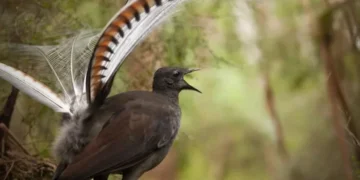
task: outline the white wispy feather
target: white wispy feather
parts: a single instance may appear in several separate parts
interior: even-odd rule
[[[71,107],[72,112],[77,111],[78,107],[74,107],[74,105],[79,103],[73,103],[74,100],[84,92],[83,86],[85,78],[86,70],[88,66],[89,59],[91,58],[92,52],[99,35],[99,31],[83,31],[74,37],[64,40],[59,45],[45,46],[41,46],[18,44],[10,44],[6,45],[12,56],[21,62],[22,58],[23,60],[35,62],[36,65],[45,68],[51,69],[52,74],[46,74],[46,76],[53,76],[56,82],[51,83],[55,85],[55,88],[59,87],[59,89],[52,89],[57,92],[61,92],[63,93],[58,95],[67,106]],[[32,74],[36,75],[40,72],[27,72],[26,76],[30,78]],[[42,102],[45,100],[39,100],[38,97],[33,97]],[[44,85],[42,85],[48,89],[51,89]],[[32,97],[33,94],[27,94]],[[50,108],[54,108],[54,106],[49,106]],[[12,84],[14,82],[8,81]],[[41,69],[37,71],[43,70]]]
[[[37,52],[41,54],[43,56],[51,70],[52,70],[53,73],[60,85],[63,90],[63,92],[66,97],[66,98],[70,98],[70,96],[66,89],[65,88],[62,81],[59,77],[57,72],[55,70],[47,55],[38,47],[37,46],[33,46]]]
[[[71,74],[71,78],[72,82],[75,95],[76,96],[80,95],[79,94],[79,91],[75,84],[74,71],[74,55],[73,51],[74,53],[75,44],[78,38],[81,34],[81,31],[80,34],[75,37],[72,44],[71,51],[70,64]]]

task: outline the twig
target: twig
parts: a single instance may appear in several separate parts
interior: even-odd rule
[[[4,180],[6,180],[14,166],[15,162],[13,161],[11,164],[11,165],[9,169],[6,173],[6,174],[4,178]]]
[[[4,106],[1,114],[0,115],[0,122],[7,130],[8,128],[6,127],[9,127],[11,119],[13,113],[19,90],[12,86],[12,89],[10,93]],[[1,151],[4,152],[6,147],[4,142],[2,141],[5,141],[5,129],[4,131],[0,131],[0,137]]]
[[[25,154],[30,155],[30,153],[22,146],[20,142],[11,132],[3,123],[0,123],[0,129],[5,133],[10,136],[19,147],[20,148],[22,149]]]
[[[282,156],[286,159],[288,158],[288,153],[285,147],[283,131],[279,118],[279,117],[276,111],[274,99],[274,94],[272,89],[271,86],[268,73],[266,73],[264,78],[265,80],[265,87],[266,103],[268,111],[271,117],[272,122],[274,126],[276,134],[276,141],[277,147]]]
[[[3,157],[5,152],[5,138],[6,136],[4,132],[3,138],[2,136],[0,140],[1,150],[0,148],[1,152],[1,156],[0,157]]]
[[[12,85],[12,89],[3,108],[2,113],[0,116],[0,123],[2,123],[6,126],[9,127],[12,114],[13,114],[14,108],[17,98],[19,91],[18,89],[13,86]]]

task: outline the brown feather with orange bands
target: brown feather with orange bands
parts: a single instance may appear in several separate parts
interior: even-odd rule
[[[94,65],[93,70],[98,70],[99,71],[108,69],[104,66],[100,65],[101,66],[95,66]]]
[[[105,29],[104,36],[108,36],[113,37],[118,33],[118,27],[114,25],[115,26],[111,25],[113,26],[109,26],[106,30]]]
[[[151,7],[155,6],[159,6],[162,4],[162,0],[138,0],[132,4],[115,18],[108,28],[105,31],[99,42],[96,47],[96,51],[94,55],[94,62],[92,66],[91,79],[90,85],[92,90],[92,95],[96,95],[101,88],[102,84],[101,79],[104,77],[98,74],[104,69],[101,63],[110,59],[105,56],[107,52],[111,52],[109,46],[111,42],[118,44],[118,40],[114,37],[119,33],[122,38],[124,35],[123,26],[127,26],[130,30],[132,26],[131,21],[135,18],[136,22],[140,20],[140,14],[144,12],[149,13]]]
[[[100,66],[101,66],[103,61],[104,61],[105,54],[108,52],[108,48],[104,47],[98,47],[95,53],[95,58],[94,63],[92,67],[92,76],[96,75],[100,73],[100,70],[93,67]],[[92,78],[91,82],[92,80],[91,85],[93,84],[93,80]]]
[[[108,48],[106,48],[102,46],[100,46],[102,47],[98,46],[96,52],[95,51],[95,56],[105,56],[108,51]]]
[[[136,19],[135,14],[138,13],[136,9],[131,6],[129,6],[124,12],[119,15],[119,16],[124,18],[127,20],[124,20],[130,23],[130,19],[131,20],[135,17]]]
[[[99,43],[99,45],[100,47],[109,46],[112,41],[107,39],[101,39]]]
[[[146,3],[145,1],[138,1],[134,3],[130,6],[132,7],[138,11],[140,13],[144,12],[145,11],[144,6]]]
[[[118,44],[118,40],[112,36],[104,36],[99,42],[99,46],[109,46],[112,41],[114,44]]]

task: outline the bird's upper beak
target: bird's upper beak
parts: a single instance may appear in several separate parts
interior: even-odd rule
[[[196,91],[200,93],[202,93],[202,92],[189,84],[183,79],[182,81],[183,81],[182,89],[192,90]],[[191,73],[195,71],[199,71],[201,69],[197,68],[193,68],[191,69],[187,69],[184,74],[185,75]]]

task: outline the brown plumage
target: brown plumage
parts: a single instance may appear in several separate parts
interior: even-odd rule
[[[180,123],[181,111],[178,102],[178,96],[180,91],[184,89],[197,90],[184,81],[183,76],[188,73],[195,71],[182,68],[161,68],[155,73],[153,85],[153,92],[141,91],[134,91],[124,93],[108,98],[98,111],[91,118],[105,120],[106,118],[107,123],[97,137],[89,143],[81,153],[75,157],[72,163],[67,166],[65,170],[61,173],[60,180],[84,180],[94,177],[98,179],[107,179],[108,173],[119,173],[123,174],[123,180],[136,180],[145,172],[156,166],[163,160],[172,144],[177,133]]]

